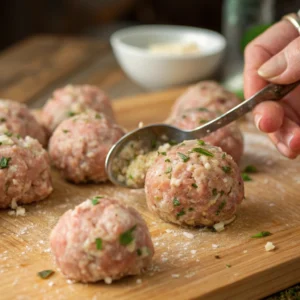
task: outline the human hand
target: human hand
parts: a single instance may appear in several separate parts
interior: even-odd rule
[[[244,83],[244,93],[246,98],[250,97],[270,82],[281,84],[288,84],[300,80],[300,38],[299,33],[293,25],[288,20],[282,20],[271,27],[253,41],[246,47],[245,52]],[[298,87],[279,102],[267,101],[256,106],[253,111],[255,123],[259,130],[268,134],[280,153],[287,157],[292,158],[297,157],[300,153],[300,87]]]

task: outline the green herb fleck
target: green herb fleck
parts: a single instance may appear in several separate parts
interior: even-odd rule
[[[68,133],[69,131],[70,130],[63,129],[64,134],[65,133]]]
[[[5,122],[7,120],[3,117],[1,117],[0,120],[0,122]]]
[[[222,170],[226,173],[230,173],[231,169],[231,167],[229,166],[222,166]]]
[[[4,134],[9,137],[10,137],[14,134],[13,133],[9,131],[5,131]]]
[[[260,232],[250,237],[253,238],[261,238],[266,237],[271,235],[272,234],[268,231],[264,231]]]
[[[202,140],[197,140],[197,142],[198,144],[203,146],[204,144],[205,146],[205,142]]]
[[[165,159],[165,162],[171,162],[170,159]]]
[[[198,185],[196,183],[192,183],[191,186],[194,188],[198,188]]]
[[[172,172],[172,167],[168,167],[165,172],[165,174],[168,174]]]
[[[95,196],[95,197],[91,199],[91,201],[93,205],[97,205],[99,203],[99,199],[104,198],[101,196]]]
[[[214,154],[207,150],[203,148],[197,147],[198,148],[193,148],[192,151],[198,153],[211,157],[215,156],[214,155]]]
[[[168,143],[172,146],[178,144],[175,140],[170,140]]]
[[[0,162],[0,169],[3,169],[8,168],[9,161],[12,159],[9,157],[1,157]]]
[[[222,159],[225,159],[226,157],[226,153],[223,153],[222,155]]]
[[[221,192],[220,192],[221,197],[222,196],[226,193],[222,190]]]
[[[127,177],[132,180],[134,179],[132,175],[131,174]]]
[[[179,155],[183,162],[185,162],[189,161],[190,158],[189,157],[182,153],[178,152],[177,154]]]
[[[71,111],[69,111],[68,113],[67,111],[67,116],[72,117],[76,115],[76,113]]]
[[[231,265],[230,264],[226,264],[226,268],[231,268]]]
[[[198,110],[199,111],[204,112],[208,112],[209,110],[207,108],[203,107],[199,107]]]
[[[218,193],[217,189],[215,187],[212,191],[213,196],[216,196]]]
[[[100,238],[96,238],[95,241],[96,245],[96,249],[98,250],[102,250],[102,239]]]
[[[173,205],[176,206],[180,206],[181,204],[179,200],[175,197],[173,200]]]
[[[95,116],[96,119],[102,119],[102,116],[98,113],[96,113]]]
[[[153,148],[154,150],[157,146],[157,141],[156,140],[152,140],[151,143],[152,150]]]
[[[252,179],[247,173],[243,173],[241,174],[243,181],[247,182],[245,181],[252,181]]]
[[[204,124],[208,122],[209,121],[205,119],[201,119],[200,121],[199,119],[199,124]]]
[[[256,167],[252,165],[249,165],[245,167],[244,172],[247,173],[256,173],[258,171]]]
[[[136,229],[136,225],[134,226],[130,229],[127,231],[126,231],[120,235],[119,240],[121,245],[125,246],[131,243],[134,239],[133,234],[132,234],[135,229]]]
[[[166,152],[159,152],[158,150],[158,155],[161,155],[166,156],[167,155]]]
[[[141,256],[142,254],[142,250],[138,248],[137,251],[136,251],[138,256]]]
[[[182,216],[185,215],[185,212],[183,208],[182,210],[178,212],[176,216],[177,218],[177,219]]]
[[[37,273],[37,274],[40,278],[45,279],[49,278],[51,276],[55,273],[53,270],[44,270]]]
[[[225,206],[226,205],[226,201],[224,199],[220,204],[216,212],[217,217],[221,212]]]
[[[20,139],[21,137],[20,133],[19,135],[18,133],[16,136],[17,139]]]

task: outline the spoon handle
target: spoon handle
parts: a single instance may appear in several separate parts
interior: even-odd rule
[[[264,88],[251,97],[222,115],[204,125],[197,128],[188,132],[192,135],[191,138],[201,138],[234,121],[241,117],[250,111],[258,104],[265,101],[277,101],[281,99],[299,85],[300,81],[291,84],[285,85],[273,84],[269,84]]]

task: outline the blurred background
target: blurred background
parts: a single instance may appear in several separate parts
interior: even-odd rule
[[[3,49],[14,43],[31,35],[47,33],[67,35],[90,35],[105,39],[115,30],[126,26],[138,24],[169,24],[188,25],[208,28],[221,32],[225,30],[222,26],[222,19],[230,18],[230,14],[241,13],[238,9],[247,11],[251,5],[260,7],[264,2],[265,14],[271,10],[272,19],[278,20],[283,14],[297,10],[299,6],[299,1],[295,0],[201,0],[186,0],[182,1],[168,0],[0,0],[0,28],[1,34],[0,49]],[[229,11],[224,18],[225,6],[229,7]]]

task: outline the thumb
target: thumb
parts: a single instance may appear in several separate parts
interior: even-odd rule
[[[281,84],[287,84],[292,83],[300,79],[300,51],[299,53],[300,45],[300,37],[298,37],[289,44],[280,52],[271,58],[261,66],[258,70],[258,74],[265,79],[271,82]]]

